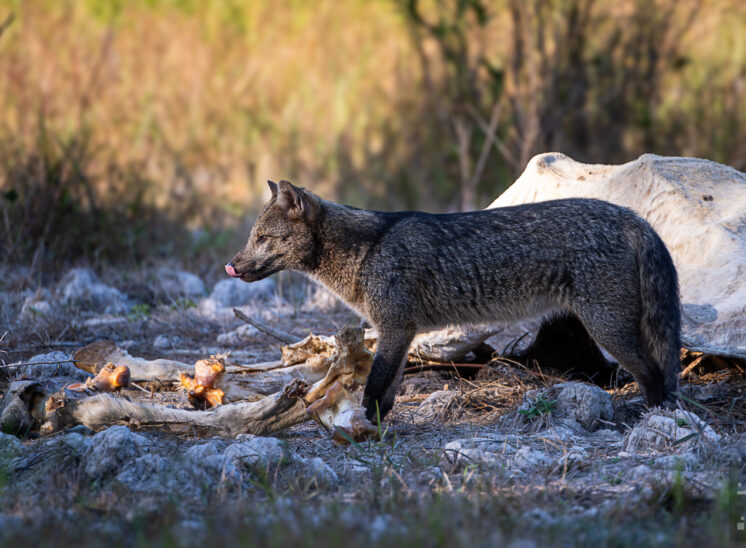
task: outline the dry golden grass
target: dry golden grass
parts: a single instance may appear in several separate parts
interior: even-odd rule
[[[450,0],[422,0],[419,10],[429,24],[451,29],[441,39],[415,24],[404,0],[297,1],[97,0],[0,0],[0,22],[10,13],[16,16],[0,37],[0,213],[8,233],[20,226],[19,233],[0,245],[7,256],[23,247],[22,261],[38,255],[40,245],[65,260],[83,256],[90,260],[121,255],[140,259],[153,249],[138,250],[137,241],[175,242],[185,237],[173,227],[236,228],[239,217],[260,207],[267,178],[289,178],[329,198],[363,206],[444,210],[458,208],[464,158],[473,166],[486,138],[470,115],[472,110],[487,118],[495,102],[502,105],[496,134],[506,146],[491,152],[475,185],[475,206],[484,205],[512,181],[529,155],[555,147],[590,162],[626,161],[643,152],[704,156],[745,169],[746,157],[740,144],[746,136],[746,115],[741,107],[746,95],[746,6],[736,0],[572,1],[564,5],[540,1],[535,9],[514,0],[485,1],[487,20],[481,25],[472,11],[458,20]],[[86,246],[47,238],[90,212],[93,220],[68,239]],[[446,59],[444,46],[454,48],[463,39],[465,67]],[[571,30],[572,10],[592,6],[585,26]],[[578,58],[568,57],[573,36],[584,37]],[[464,151],[457,134],[464,121],[471,135]],[[58,216],[46,226],[28,228],[25,223]],[[510,13],[524,8],[521,31]],[[466,102],[459,89],[466,84],[475,91]],[[575,106],[570,96],[580,88],[585,98]],[[101,240],[104,232],[122,236],[111,244]],[[522,66],[516,52],[518,38],[524,40]],[[651,81],[635,65],[653,66]],[[215,245],[217,231],[201,245]],[[87,243],[85,234],[96,234],[99,240]],[[174,253],[169,243],[156,253]],[[585,137],[576,135],[582,124],[587,125]],[[582,73],[588,81],[573,89]],[[54,214],[59,202],[71,206]],[[155,222],[165,211],[167,223]]]
[[[24,2],[14,9],[4,1],[1,12],[16,11],[17,19],[0,42],[0,95],[6,99],[0,120],[3,136],[21,140],[29,148],[35,147],[39,118],[63,139],[90,130],[98,155],[90,175],[105,187],[107,166],[133,166],[158,184],[158,206],[191,191],[208,187],[214,200],[246,207],[263,192],[265,177],[289,176],[328,194],[335,176],[334,151],[341,141],[353,139],[358,150],[360,141],[381,141],[374,128],[390,114],[384,111],[406,84],[399,78],[411,78],[407,61],[412,55],[403,21],[393,4],[378,2],[313,2],[186,3],[168,2],[128,2],[115,11],[104,2]]]

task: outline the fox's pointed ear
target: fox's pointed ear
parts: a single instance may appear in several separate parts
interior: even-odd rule
[[[308,220],[313,220],[316,216],[318,209],[318,203],[316,197],[307,193],[301,188],[296,187],[286,180],[281,180],[278,186],[278,194],[276,204],[291,218],[297,219],[304,218]]]
[[[270,180],[267,180],[267,183],[271,191],[271,197],[273,198],[277,198],[278,192],[278,184]]]
[[[281,180],[278,187],[277,205],[289,215],[295,212],[302,212],[302,198],[300,189],[296,188],[289,182],[285,180]]]

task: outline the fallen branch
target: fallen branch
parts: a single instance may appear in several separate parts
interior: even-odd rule
[[[242,433],[249,433],[259,435],[267,434],[309,419],[302,396],[308,386],[299,381],[290,384],[284,390],[255,402],[241,402],[222,406],[205,411],[195,411],[137,402],[109,394],[90,395],[87,391],[72,390],[49,383],[30,381],[17,381],[12,383],[0,404],[0,430],[23,437],[35,432],[49,434],[59,431],[69,426],[81,424],[96,431],[112,425],[125,425],[135,429],[165,429],[171,432],[191,431],[201,435],[235,436]]]
[[[292,344],[297,342],[302,339],[296,336],[268,325],[258,320],[250,318],[238,309],[234,308],[233,311],[235,316],[239,319],[249,324],[268,335],[269,335],[286,344]]]
[[[46,361],[30,362],[16,362],[8,364],[4,364],[0,365],[0,369],[5,368],[18,368],[27,366],[38,365],[59,365],[69,363],[72,361],[67,359],[65,360]]]
[[[177,433],[190,431],[202,436],[214,435],[234,437],[243,433],[265,435],[307,420],[306,406],[296,390],[303,387],[301,382],[288,386],[284,391],[266,397],[256,402],[242,402],[225,405],[203,411],[170,408],[153,404],[137,403],[106,394],[80,400],[73,400],[56,411],[56,419],[47,421],[52,432],[74,424],[82,424],[96,431],[112,425],[124,425],[134,429],[157,429]]]

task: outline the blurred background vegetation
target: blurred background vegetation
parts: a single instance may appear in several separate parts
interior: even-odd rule
[[[0,252],[3,261],[47,270],[78,261],[133,264],[171,256],[184,261],[213,261],[216,269],[243,240],[251,218],[266,197],[265,180],[287,178],[328,198],[365,207],[451,211],[484,207],[514,180],[534,153],[558,150],[584,162],[615,163],[628,161],[645,152],[704,157],[746,169],[746,2],[737,0],[0,0]]]

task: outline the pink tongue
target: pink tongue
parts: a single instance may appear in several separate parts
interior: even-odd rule
[[[230,264],[225,264],[225,269],[228,275],[235,278],[235,277],[239,277],[239,276],[236,272],[234,267]]]

